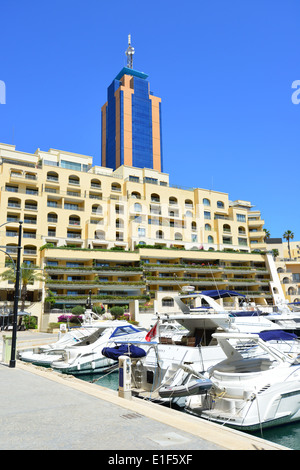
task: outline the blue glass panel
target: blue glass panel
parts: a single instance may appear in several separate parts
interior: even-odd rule
[[[107,167],[115,169],[116,165],[116,146],[115,142],[116,128],[116,123],[115,100],[115,91],[119,88],[120,84],[119,80],[114,80],[108,88],[107,93],[107,100],[108,104],[107,109],[106,137],[106,165]]]
[[[132,154],[133,166],[143,168],[153,168],[152,130],[152,108],[151,101],[149,98],[149,85],[148,81],[134,77],[134,93],[132,97]]]

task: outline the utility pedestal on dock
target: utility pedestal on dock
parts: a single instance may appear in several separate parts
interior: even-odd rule
[[[120,356],[119,359],[119,389],[118,393],[119,397],[125,398],[126,399],[130,399],[132,398],[131,387],[131,359],[127,356]]]
[[[12,336],[9,336],[3,335],[2,339],[3,339],[2,359],[3,362],[8,363],[9,363],[11,355],[12,345]]]

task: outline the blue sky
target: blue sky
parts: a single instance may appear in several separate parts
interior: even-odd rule
[[[299,48],[300,40],[300,2],[296,0],[189,0],[115,1],[93,0],[1,0],[0,7],[1,22],[0,79],[6,83],[6,105],[0,105],[0,142],[15,143],[17,150],[28,152],[55,148],[93,156],[95,164],[101,165],[100,109],[106,98],[107,87],[126,62],[127,34],[131,34],[135,49],[134,68],[148,74],[152,92],[162,98],[164,171],[170,174],[170,184],[217,190],[228,193],[231,200],[240,199],[249,200],[260,210],[272,237],[282,237],[285,230],[293,230],[296,240],[300,240],[299,194],[300,106],[292,103],[292,83],[300,78]]]

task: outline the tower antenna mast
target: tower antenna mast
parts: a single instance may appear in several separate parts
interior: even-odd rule
[[[131,69],[133,68],[133,59],[134,49],[131,45],[131,36],[129,33],[128,38],[128,47],[125,53],[127,57],[127,67]]]

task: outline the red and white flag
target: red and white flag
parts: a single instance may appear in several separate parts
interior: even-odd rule
[[[150,342],[154,337],[158,335],[158,326],[159,322],[158,320],[155,324],[149,331],[146,335],[145,338],[146,341]]]

